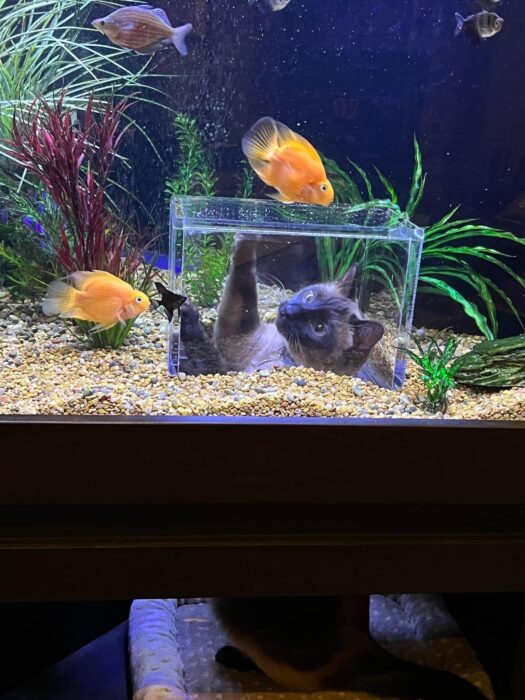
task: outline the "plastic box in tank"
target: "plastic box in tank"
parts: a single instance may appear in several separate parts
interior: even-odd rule
[[[170,289],[189,298],[178,318],[176,313],[170,326],[169,349],[169,373],[211,374],[230,371],[252,371],[282,364],[310,366],[310,352],[289,351],[284,340],[282,357],[238,365],[237,359],[219,350],[213,331],[218,317],[230,319],[234,311],[223,282],[225,268],[229,276],[237,262],[226,254],[239,245],[256,251],[256,301],[252,299],[244,310],[247,318],[256,302],[261,324],[274,324],[285,299],[301,299],[301,290],[340,278],[356,263],[352,271],[355,277],[351,296],[358,306],[360,318],[383,327],[382,336],[371,349],[363,365],[356,369],[335,369],[336,373],[354,375],[387,388],[399,388],[403,384],[406,360],[399,347],[409,339],[424,233],[390,202],[378,202],[352,206],[335,204],[329,207],[283,204],[275,201],[181,196],[172,198],[170,221]],[[316,369],[333,370],[330,356],[316,353]],[[261,330],[275,332],[275,326],[263,325]],[[331,330],[318,323],[315,329]],[[365,326],[363,320],[354,322]]]

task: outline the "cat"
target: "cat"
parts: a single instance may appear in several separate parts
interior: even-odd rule
[[[385,333],[382,324],[365,318],[355,298],[355,285],[357,266],[353,265],[342,279],[330,283],[316,284],[305,287],[279,305],[276,322],[269,323],[262,322],[259,316],[257,282],[257,238],[237,236],[232,253],[230,269],[219,306],[212,341],[205,338],[205,332],[199,323],[197,309],[191,304],[185,303],[181,309],[182,322],[181,337],[187,356],[186,367],[205,366],[207,357],[211,357],[216,368],[218,354],[223,371],[252,371],[287,365],[298,365],[345,375],[358,375],[365,364],[372,349]]]
[[[401,660],[389,654],[372,639],[369,633],[369,596],[339,597],[262,598],[219,598],[212,601],[214,611],[234,646],[225,646],[216,653],[216,660],[227,667],[240,671],[260,671],[284,688],[305,692],[343,689],[392,697],[428,700],[482,700],[486,697],[479,689],[455,674],[436,670]]]

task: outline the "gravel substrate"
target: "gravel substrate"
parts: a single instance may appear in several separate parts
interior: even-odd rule
[[[170,377],[167,372],[165,319],[158,311],[140,319],[123,347],[118,351],[89,349],[74,338],[60,321],[45,319],[36,305],[11,303],[0,299],[0,414],[127,415],[151,415],[308,416],[427,418],[525,419],[525,387],[496,392],[478,391],[460,387],[450,392],[450,402],[447,415],[427,413],[422,406],[424,390],[413,365],[409,365],[403,392],[389,391],[356,379],[298,367],[244,374]],[[462,336],[461,351],[468,351],[479,338]]]

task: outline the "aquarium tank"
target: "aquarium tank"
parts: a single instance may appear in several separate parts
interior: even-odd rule
[[[146,5],[128,0],[16,0],[0,6],[0,413],[24,415],[126,415],[524,420],[525,412],[525,80],[519,61],[525,6],[513,0],[451,0],[359,3],[343,0],[185,0]]]

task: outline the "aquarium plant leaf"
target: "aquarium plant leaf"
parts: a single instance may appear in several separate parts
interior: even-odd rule
[[[378,168],[374,166],[376,172],[387,192],[391,200],[394,204],[398,204],[398,197],[396,192],[390,180],[389,181]]]
[[[423,176],[422,157],[420,147],[416,136],[414,136],[415,163],[409,197],[406,208],[406,212],[411,219],[423,195],[427,175]]]
[[[335,201],[339,203],[349,204],[353,205],[362,203],[363,199],[358,187],[349,174],[342,169],[335,161],[320,154],[328,177],[334,189]]]
[[[442,280],[425,274],[420,276],[420,281],[430,285],[430,287],[436,288],[462,306],[466,314],[473,319],[480,330],[488,339],[493,339],[493,334],[488,324],[487,319],[479,310],[476,304],[468,300],[456,289]]]
[[[358,164],[353,161],[349,159],[349,161],[354,168],[359,174],[363,180],[366,188],[368,199],[369,201],[373,201],[374,199],[373,191],[371,182],[365,170],[358,165]]]

